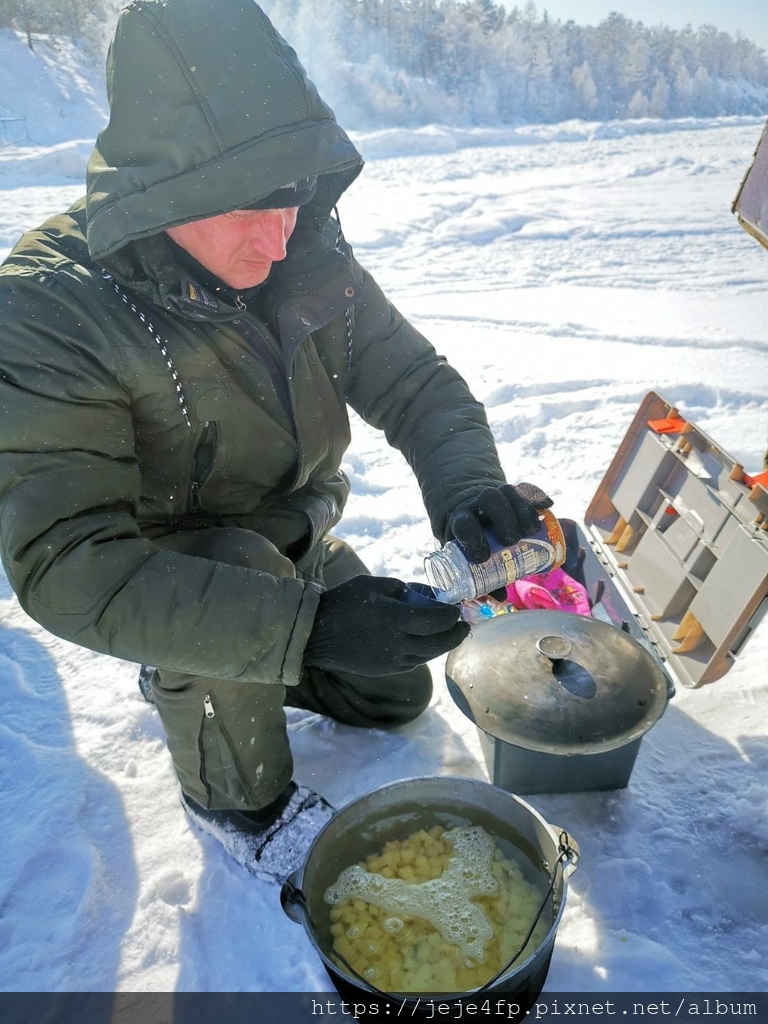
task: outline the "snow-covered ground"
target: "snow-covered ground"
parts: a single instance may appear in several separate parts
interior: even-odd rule
[[[763,125],[756,118],[709,121],[543,126],[504,132],[434,129],[355,136],[369,164],[340,207],[346,235],[393,300],[460,370],[486,405],[509,479],[536,481],[553,495],[557,513],[580,519],[646,391],[657,390],[750,470],[760,470],[768,424],[768,254],[743,233],[728,210]],[[210,839],[191,832],[181,809],[159,719],[136,688],[136,667],[86,652],[46,634],[23,614],[3,577],[0,581],[1,784],[0,989],[7,991],[331,991],[330,983],[303,930],[282,914],[276,888],[246,877]],[[628,790],[528,798],[545,818],[568,829],[582,846],[545,991],[758,991],[767,990],[768,894],[768,623],[763,622],[729,675],[700,691],[680,689],[665,715],[644,739]],[[435,702],[420,721],[393,733],[362,733],[310,714],[288,712],[298,776],[339,805],[392,780],[419,774],[488,778],[475,729],[452,704],[437,660]],[[414,481],[399,456],[373,431],[356,421],[346,466],[354,491],[341,531],[375,572],[422,580],[422,558],[434,545]],[[77,129],[48,147],[0,149],[0,256],[20,234],[79,195],[82,164],[91,142],[77,142]]]

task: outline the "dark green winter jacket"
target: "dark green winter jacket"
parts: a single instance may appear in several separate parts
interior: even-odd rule
[[[0,535],[5,570],[25,610],[49,631],[94,650],[197,675],[290,684],[297,683],[322,581],[322,538],[340,518],[349,487],[340,465],[350,439],[347,404],[401,450],[418,478],[434,533],[442,539],[448,513],[470,492],[504,480],[484,413],[459,376],[399,314],[350,254],[331,212],[362,167],[361,158],[303,72],[294,54],[251,0],[133,0],[122,14],[107,64],[111,116],[89,164],[87,199],[23,237],[0,269]],[[205,278],[162,233],[165,227],[245,207],[289,181],[319,173],[318,194],[302,211],[287,254],[262,287],[239,296]],[[163,550],[155,541],[168,532],[207,525],[239,526],[260,532],[297,563],[297,578],[283,578]]]

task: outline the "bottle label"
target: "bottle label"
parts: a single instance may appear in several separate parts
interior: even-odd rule
[[[553,513],[545,509],[541,515],[541,528],[531,537],[521,538],[516,544],[503,546],[493,536],[487,535],[494,554],[484,563],[469,563],[458,546],[451,542],[441,551],[425,559],[425,570],[428,579],[435,589],[437,600],[455,603],[484,596],[517,580],[542,573],[562,565],[566,557],[565,542],[561,526]]]
[[[548,540],[542,537],[522,538],[514,545],[502,548],[495,552],[489,560],[483,563],[470,563],[468,567],[473,578],[476,594],[480,596],[520,579],[543,572],[552,567],[556,560],[555,548]]]

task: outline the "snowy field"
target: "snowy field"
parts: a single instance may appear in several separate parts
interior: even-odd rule
[[[579,520],[646,392],[657,390],[751,471],[760,471],[768,427],[768,255],[738,227],[729,207],[763,126],[757,118],[734,120],[549,126],[502,132],[430,129],[356,136],[369,165],[340,206],[346,235],[393,300],[461,371],[487,406],[508,478],[537,482],[555,498],[555,511]],[[0,589],[1,771],[0,988],[7,991],[331,991],[330,983],[302,930],[282,914],[277,888],[255,881],[227,860],[213,841],[191,832],[181,810],[158,716],[138,695],[135,666],[96,656],[47,635],[24,616],[4,580]],[[567,828],[582,846],[545,991],[763,991],[768,989],[768,622],[764,622],[729,675],[702,690],[679,689],[666,714],[644,739],[628,790],[528,798],[547,820]],[[487,777],[475,729],[451,703],[438,660],[434,703],[420,721],[393,733],[365,734],[306,713],[288,714],[298,776],[339,805],[394,779],[427,774]],[[376,573],[423,580],[422,558],[434,545],[414,481],[400,458],[376,433],[357,422],[346,465],[354,491],[341,531]],[[0,156],[0,245],[5,253],[22,229],[67,205],[82,189],[71,177],[88,145],[62,142],[52,149],[4,150]]]

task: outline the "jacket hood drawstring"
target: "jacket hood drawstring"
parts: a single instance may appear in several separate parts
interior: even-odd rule
[[[118,282],[104,269],[102,275],[105,281],[110,283],[115,293],[139,319],[149,332],[155,341],[169,370],[173,383],[181,413],[190,432],[193,428],[189,415],[187,402],[185,397],[181,380],[165,343],[151,321],[121,287]]]

